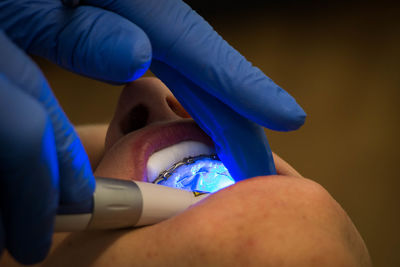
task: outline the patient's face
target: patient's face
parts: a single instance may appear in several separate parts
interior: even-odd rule
[[[276,266],[285,261],[290,266],[297,266],[298,258],[310,259],[314,264],[306,263],[300,266],[326,266],[318,263],[327,260],[334,266],[344,265],[338,262],[351,262],[355,258],[368,258],[368,253],[359,234],[345,213],[326,191],[314,182],[303,178],[288,164],[274,154],[275,165],[279,176],[268,176],[245,180],[209,196],[179,215],[154,225],[127,232],[116,241],[112,238],[112,246],[102,255],[111,255],[113,259],[124,261],[129,267],[134,261],[139,266],[153,265],[158,266],[176,266],[176,262],[180,261],[182,266],[196,266],[201,263],[214,266],[216,262],[224,261],[226,266],[235,265],[252,266]],[[122,92],[116,112],[107,132],[104,156],[95,172],[97,176],[110,177],[131,180],[152,181],[159,171],[189,155],[212,153],[213,142],[195,123],[171,94],[167,87],[156,78],[144,78],[129,84]]]
[[[152,182],[158,175],[162,171],[185,157],[203,154],[212,154],[214,150],[212,141],[197,125],[174,97],[167,87],[159,80],[155,78],[142,78],[125,87],[120,97],[118,105],[107,132],[104,156],[96,170],[94,175],[99,176]],[[274,155],[279,174],[299,175],[294,169]]]
[[[366,247],[354,226],[341,208],[324,189],[314,182],[303,178],[290,166],[274,154],[275,162],[279,176],[263,176],[239,182],[204,199],[180,214],[154,225],[134,229],[88,233],[59,234],[54,237],[53,253],[48,257],[45,266],[86,266],[90,265],[147,266],[279,266],[367,266],[356,263],[369,261]],[[94,174],[98,176],[148,181],[169,162],[173,162],[188,154],[212,153],[213,142],[199,128],[159,80],[146,78],[136,81],[128,85],[123,91],[114,117],[108,129],[104,156]]]

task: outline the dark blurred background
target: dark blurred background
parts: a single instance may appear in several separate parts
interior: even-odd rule
[[[224,38],[277,83],[292,94],[308,113],[306,124],[298,131],[286,133],[267,132],[272,148],[304,175],[323,185],[344,208],[353,220],[367,244],[375,266],[400,266],[400,231],[399,160],[400,78],[400,5],[384,1],[259,1],[248,0],[243,2],[223,1],[192,0],[187,2],[210,22]],[[82,124],[107,122],[111,119],[121,87],[104,84],[69,73],[44,60],[36,59],[47,77],[65,111],[74,124]]]

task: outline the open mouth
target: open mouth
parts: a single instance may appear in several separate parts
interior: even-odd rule
[[[149,182],[154,183],[161,173],[169,170],[170,175],[164,175],[162,181],[158,178],[157,183],[164,185],[187,190],[199,192],[214,192],[228,185],[233,183],[233,181],[220,160],[216,157],[210,156],[215,154],[214,144],[209,136],[203,131],[199,127],[192,119],[181,119],[153,123],[141,129],[130,133],[118,139],[109,139],[108,148],[96,170],[96,175],[101,176],[110,176],[123,179]]]
[[[207,193],[211,193],[230,185],[234,183],[233,179],[226,168],[216,155],[212,140],[195,124],[193,120],[169,123],[153,129],[146,135],[153,145],[148,152],[145,161],[146,163],[143,169],[143,174],[146,180],[149,182],[196,192]]]
[[[201,142],[197,141],[190,140],[186,140],[169,146],[157,151],[150,156],[147,162],[147,180],[150,182],[154,182],[161,172],[165,171],[175,164],[181,161],[185,158],[193,157],[201,155],[208,155],[215,154],[214,148]]]

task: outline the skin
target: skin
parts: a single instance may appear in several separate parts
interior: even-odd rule
[[[311,180],[304,178],[292,167],[278,156],[273,155],[279,175],[257,177],[243,181],[215,193],[179,215],[155,225],[129,230],[54,234],[51,252],[45,261],[36,266],[240,266],[371,266],[369,255],[362,238],[346,213],[324,188]],[[147,126],[157,122],[180,119],[188,117],[178,102],[173,101],[166,106],[159,103],[172,95],[159,80],[152,78],[145,78],[132,83],[123,91],[115,116],[108,128],[105,147],[103,142],[106,128],[100,125],[82,128],[78,131],[86,148],[96,152],[88,152],[96,176],[115,177],[130,180],[132,172],[129,167],[116,169],[115,165],[132,156],[123,144],[129,140],[131,133],[126,133],[121,126],[121,122],[129,110],[141,103],[148,107],[150,114]],[[19,266],[6,252],[1,261],[1,266]]]

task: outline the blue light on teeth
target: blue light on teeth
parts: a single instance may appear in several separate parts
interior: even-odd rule
[[[212,193],[235,183],[235,182],[222,162],[215,156],[200,156],[198,157],[185,159],[183,163],[178,163],[166,172],[160,174],[160,178],[155,181],[155,183],[167,186],[186,190],[195,192],[208,193]]]

